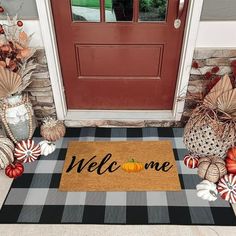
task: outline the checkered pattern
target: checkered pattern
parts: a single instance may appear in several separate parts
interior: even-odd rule
[[[13,183],[0,212],[0,223],[34,223],[47,224],[72,223],[95,224],[157,224],[204,225],[236,225],[236,219],[233,211],[229,203],[220,199],[212,203],[204,201],[197,197],[195,187],[201,180],[197,175],[195,170],[191,170],[185,167],[183,163],[183,157],[187,152],[182,141],[183,129],[175,128],[137,128],[133,129],[115,128],[110,129],[100,128],[68,128],[65,137],[56,143],[57,147],[56,151],[48,157],[42,156],[39,161],[25,165],[25,172],[22,177],[13,181]],[[182,191],[178,192],[86,192],[59,192],[58,189],[64,160],[66,155],[67,145],[70,140],[89,141],[116,141],[139,140],[147,141],[154,140],[171,140],[173,144],[173,149],[178,168]],[[38,129],[35,136],[35,141],[40,141]]]

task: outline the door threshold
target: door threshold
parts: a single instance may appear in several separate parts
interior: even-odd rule
[[[172,110],[68,110],[68,112],[65,121],[66,126],[71,127],[180,127],[182,126],[180,121],[176,121],[173,114]]]

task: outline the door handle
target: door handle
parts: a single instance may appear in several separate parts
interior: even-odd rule
[[[180,19],[183,14],[184,10],[185,2],[185,0],[179,0],[177,12],[177,17],[174,22],[174,26],[176,29],[180,28],[181,24],[181,19]]]

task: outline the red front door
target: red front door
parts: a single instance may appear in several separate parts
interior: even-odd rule
[[[172,110],[181,51],[188,0],[186,0],[180,27],[175,29],[174,23],[178,13],[179,0],[144,0],[140,1],[136,0],[51,0],[63,78],[68,108],[73,109],[141,109]]]

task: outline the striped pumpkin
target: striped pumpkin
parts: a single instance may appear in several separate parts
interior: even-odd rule
[[[14,161],[13,150],[14,152],[14,145],[11,141],[11,140],[2,136],[0,136],[0,169],[4,169],[10,164]]]
[[[220,180],[217,187],[218,193],[220,194],[221,198],[225,200],[230,202],[232,204],[236,203],[236,175],[232,174],[228,174],[230,175],[226,175],[220,179]]]
[[[41,150],[39,145],[36,145],[34,141],[32,140],[24,140],[22,141],[17,143],[15,148],[14,155],[17,160],[24,163],[31,162],[37,160],[41,153]]]
[[[186,155],[184,158],[184,163],[186,167],[187,165],[187,167],[192,169],[197,168],[198,164],[198,158],[190,155]]]
[[[225,166],[225,163],[221,158],[217,157],[212,156],[208,157],[204,157],[199,159],[198,166],[198,175],[202,178],[214,183],[218,182],[218,180],[226,174],[227,174],[227,170]]]
[[[17,162],[18,163],[11,164],[7,166],[5,170],[5,174],[10,178],[15,178],[19,177],[23,174],[24,170],[24,166],[21,163]]]

